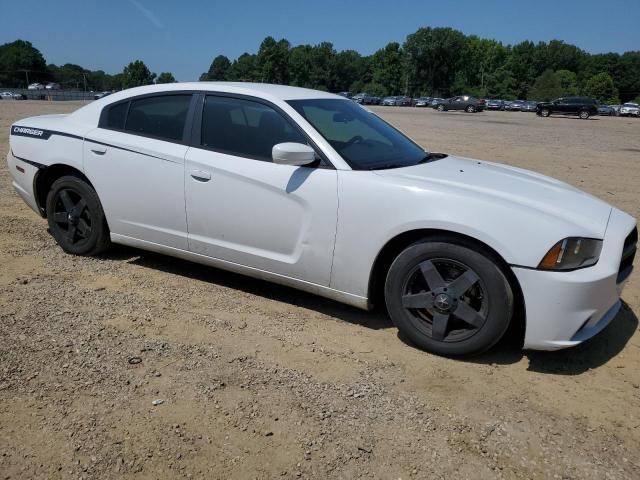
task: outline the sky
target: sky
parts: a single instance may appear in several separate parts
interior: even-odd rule
[[[263,38],[270,35],[277,39],[286,38],[293,45],[330,41],[337,50],[354,49],[363,54],[370,54],[392,41],[403,42],[407,35],[422,27],[452,27],[463,32],[512,44],[525,40],[540,41],[559,39],[593,53],[640,50],[640,0],[368,0],[272,0],[256,1],[236,0],[226,1],[184,0],[180,2],[165,0],[56,0],[52,2],[25,0],[13,2],[4,5],[0,30],[0,44],[18,39],[28,40],[41,51],[48,63],[75,63],[92,70],[102,69],[108,73],[119,73],[130,61],[141,59],[155,72],[171,71],[179,81],[196,80],[218,54],[226,55],[232,60],[244,52],[256,53]]]

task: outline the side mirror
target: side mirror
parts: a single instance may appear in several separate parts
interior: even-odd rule
[[[310,146],[299,143],[287,142],[274,145],[272,149],[272,159],[275,164],[298,166],[307,165],[314,162],[316,158],[315,151]]]

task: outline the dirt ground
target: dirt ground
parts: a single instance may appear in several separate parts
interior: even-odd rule
[[[311,295],[183,261],[121,247],[98,259],[65,256],[47,233],[46,224],[13,193],[4,158],[8,150],[8,125],[25,116],[72,111],[80,104],[1,101],[0,106],[0,458],[0,479],[54,478],[298,478],[337,479],[488,478],[589,479],[638,478],[640,470],[640,274],[633,275],[623,295],[625,306],[609,327],[596,338],[576,348],[560,352],[522,352],[508,340],[481,357],[463,361],[442,358],[419,351],[403,342],[384,314],[364,312]],[[507,163],[561,178],[640,218],[640,119],[598,118],[587,121],[570,118],[540,118],[528,113],[491,112],[474,114],[390,107],[375,109],[429,149]]]

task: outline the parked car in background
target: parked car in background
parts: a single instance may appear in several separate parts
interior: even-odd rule
[[[29,85],[28,86],[28,90],[40,90],[45,89],[45,85],[41,83],[33,83]]]
[[[440,102],[436,104],[435,108],[439,111],[457,110],[469,113],[479,112],[484,110],[486,106],[485,100],[476,98],[471,96],[464,95],[462,96],[456,96]]]
[[[7,91],[3,92],[0,92],[0,99],[5,100],[22,100],[26,99],[25,95],[18,93]]]
[[[613,106],[607,105],[600,105],[596,108],[598,108],[598,114],[602,116],[615,116],[617,115],[617,111]]]
[[[372,96],[367,93],[362,92],[357,94],[352,97],[352,100],[359,104],[368,105],[375,104],[375,102],[377,98]]]
[[[535,112],[537,107],[538,102],[536,101],[527,101],[525,102],[524,102],[520,109],[521,111],[526,112]]]
[[[587,119],[591,116],[598,114],[598,104],[594,99],[586,97],[562,97],[550,102],[544,102],[538,103],[536,110],[537,115],[544,117],[548,117],[552,114],[571,115],[576,115],[583,119]]]
[[[640,106],[636,103],[628,102],[623,104],[620,108],[619,113],[620,116],[631,116],[640,117]]]
[[[342,91],[344,92],[338,92],[337,94],[346,98],[352,99],[352,92],[346,91]]]
[[[51,90],[58,90],[61,88],[60,84],[52,82],[46,84],[45,88]]]
[[[380,302],[406,339],[425,350],[449,356],[477,354],[494,346],[516,320],[524,329],[524,348],[554,350],[579,344],[603,330],[621,309],[620,295],[632,271],[638,236],[634,217],[561,181],[511,166],[427,151],[376,115],[338,95],[281,85],[195,82],[155,85],[128,89],[85,106],[67,115],[46,115],[22,119],[11,126],[7,162],[15,190],[36,213],[47,220],[49,232],[65,253],[84,256],[99,255],[115,243],[162,253],[298,288],[364,309]]]
[[[438,97],[434,98],[433,98],[431,102],[431,106],[435,108],[438,104],[445,101],[446,99]]]
[[[427,107],[431,106],[432,98],[433,97],[418,97],[413,100],[413,105],[416,107]]]
[[[396,106],[411,106],[412,104],[412,98],[408,96],[399,96],[397,97],[396,98]]]
[[[487,101],[486,105],[486,109],[489,110],[505,110],[505,102],[504,100],[496,99],[492,99]]]
[[[109,91],[102,91],[104,92],[99,92],[95,93],[93,98],[96,100],[102,98],[111,94],[113,92]]]
[[[523,100],[513,100],[515,101],[511,101],[506,105],[505,106],[505,110],[512,111],[521,111],[523,105],[524,105],[525,101]]]
[[[386,106],[394,106],[396,105],[396,101],[398,97],[394,96],[386,96],[388,97],[383,97],[380,103],[381,105]]]

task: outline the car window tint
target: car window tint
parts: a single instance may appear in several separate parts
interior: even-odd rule
[[[391,168],[414,165],[425,159],[425,150],[406,137],[400,132],[392,127],[375,114],[346,99],[311,99],[307,100],[291,100],[287,102],[316,129],[354,170],[368,170],[382,168]]]
[[[266,161],[272,161],[272,147],[279,143],[290,142],[307,144],[306,138],[287,121],[279,112],[268,106],[260,103],[242,99],[212,96],[206,96],[202,119],[201,140],[201,146],[229,154]]]
[[[106,122],[105,126],[108,128],[122,129],[124,127],[126,112],[127,114],[128,102],[124,102],[112,106],[108,108],[106,118]]]
[[[191,95],[184,95],[167,95],[142,98],[131,102],[125,126],[125,131],[171,141],[182,141]]]

